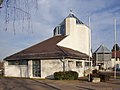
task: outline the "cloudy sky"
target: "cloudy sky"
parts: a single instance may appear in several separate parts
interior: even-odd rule
[[[68,16],[70,9],[72,9],[74,14],[83,22],[88,25],[88,16],[92,17],[91,18],[92,41],[92,50],[94,51],[102,44],[103,44],[109,48],[111,50],[114,43],[114,19],[116,16],[117,24],[117,42],[119,45],[120,47],[120,1],[118,0],[35,0],[33,1],[38,1],[36,5],[33,5],[29,4],[29,5],[25,7],[25,4],[23,8],[22,3],[23,2],[20,3],[21,0],[17,0],[17,4],[19,2],[20,5],[15,4],[17,5],[14,7],[24,9],[22,13],[25,11],[31,13],[30,26],[31,27],[27,28],[29,25],[27,20],[22,21],[23,17],[21,16],[25,14],[20,14],[20,10],[18,9],[16,9],[16,16],[15,21],[12,14],[15,12],[12,12],[13,9],[9,9],[11,10],[11,12],[9,12],[9,23],[7,26],[7,31],[5,31],[6,24],[4,24],[5,20],[5,9],[4,5],[2,6],[4,7],[0,9],[0,57],[1,60],[7,56],[8,56],[24,49],[35,44],[47,39],[52,36],[52,33],[55,26],[62,22],[62,20]],[[11,8],[13,4],[13,2],[11,2]],[[27,0],[22,0],[25,2]],[[13,27],[15,24],[15,28]],[[14,35],[14,31],[15,29],[15,33]],[[36,3],[31,3],[34,4]]]

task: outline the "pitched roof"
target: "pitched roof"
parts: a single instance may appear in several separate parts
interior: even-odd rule
[[[76,19],[76,24],[85,24],[77,18],[74,14],[70,13],[67,17],[68,19],[68,17],[72,17]]]
[[[62,36],[62,35],[60,36],[55,36],[46,40],[42,42],[32,46],[28,48],[17,53],[5,58],[4,60],[14,60],[29,59],[44,59],[59,58],[64,58],[62,57],[69,58],[76,58],[80,59],[83,58],[87,58],[89,57],[85,54],[78,51],[72,49],[59,46],[56,44],[66,37],[67,36]]]
[[[64,25],[65,27],[65,19],[71,17],[76,19],[76,24],[85,24],[83,22],[78,19],[75,15],[70,13],[59,25],[62,26]]]
[[[100,47],[93,53],[111,53],[109,49],[104,45],[100,45]]]
[[[117,52],[118,50],[119,52],[120,48],[118,44],[115,44],[112,49],[112,51],[115,51],[115,47]]]

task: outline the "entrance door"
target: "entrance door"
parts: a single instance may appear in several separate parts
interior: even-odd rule
[[[32,61],[33,69],[33,77],[41,77],[41,64],[40,60],[34,60]]]

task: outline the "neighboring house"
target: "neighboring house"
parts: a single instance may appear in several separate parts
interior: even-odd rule
[[[102,69],[107,69],[112,67],[111,62],[111,51],[104,45],[100,45],[100,47],[94,52],[95,62],[96,66],[99,66],[99,69],[104,68]]]
[[[117,45],[119,44],[115,44],[113,47],[112,52],[112,60],[111,58],[112,63],[112,67],[115,67],[116,64],[116,68],[119,69],[120,69],[120,47]],[[115,45],[116,45],[116,61],[115,58]]]
[[[3,75],[4,66],[4,62],[2,61],[0,61],[0,76]]]
[[[89,44],[92,44],[90,43],[89,34],[89,27],[87,26],[77,18],[74,14],[70,13],[63,21],[63,22],[58,25],[54,30],[54,36],[42,42],[32,46],[26,49],[12,55],[4,59],[5,63],[4,65],[5,67],[5,76],[22,77],[37,78],[35,77],[42,78],[53,78],[54,71],[55,72],[62,71],[66,71],[71,70],[76,71],[79,73],[79,77],[84,76],[86,69],[87,71],[90,67],[89,64],[92,63],[88,61],[89,57]],[[90,51],[90,58],[91,56],[92,55]]]

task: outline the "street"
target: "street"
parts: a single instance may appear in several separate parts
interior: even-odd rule
[[[120,86],[120,81],[119,79],[115,80],[112,80],[105,82],[94,83],[85,81],[77,80],[46,80],[30,79],[14,78],[0,78],[0,90],[119,90]]]

